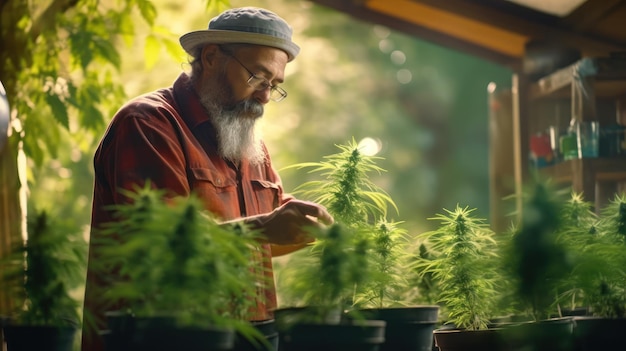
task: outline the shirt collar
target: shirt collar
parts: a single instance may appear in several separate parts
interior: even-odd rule
[[[181,112],[181,116],[188,126],[188,127],[192,129],[203,123],[208,122],[210,118],[200,101],[199,97],[192,84],[189,76],[185,73],[181,73],[174,83],[173,88],[174,95]]]

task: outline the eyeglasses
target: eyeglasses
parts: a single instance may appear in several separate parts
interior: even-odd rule
[[[273,85],[266,79],[262,77],[259,77],[252,72],[237,58],[232,54],[225,52],[225,53],[239,63],[250,75],[246,83],[253,88],[258,91],[262,91],[268,88],[270,89],[270,100],[277,102],[281,101],[287,97],[287,93],[284,89],[277,85]]]

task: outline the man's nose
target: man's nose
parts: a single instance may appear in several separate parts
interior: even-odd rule
[[[261,90],[254,91],[256,92],[253,95],[257,101],[258,101],[263,104],[267,104],[270,100],[271,90],[270,86],[266,88]]]

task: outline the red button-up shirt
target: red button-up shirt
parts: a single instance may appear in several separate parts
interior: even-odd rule
[[[183,72],[170,88],[160,90],[135,98],[120,109],[113,118],[96,152],[94,160],[95,176],[92,215],[92,228],[97,228],[102,224],[113,220],[112,215],[105,207],[127,201],[118,189],[132,189],[136,184],[143,185],[148,178],[157,188],[167,189],[177,195],[188,195],[194,192],[204,201],[206,208],[224,220],[270,212],[289,199],[284,193],[279,176],[272,166],[268,155],[264,164],[255,166],[243,161],[238,167],[218,156],[216,133],[206,112],[192,87],[188,76]],[[98,328],[105,328],[103,315],[107,307],[103,306],[95,289],[101,282],[93,271],[88,268],[85,298],[85,323],[83,339],[83,351],[98,351],[102,349],[100,341],[93,337],[93,326],[89,326],[89,319],[94,316]],[[258,251],[257,264],[263,267],[271,282],[257,298],[257,308],[250,320],[272,319],[271,311],[276,307],[276,300],[271,261],[271,248],[265,243],[263,249]],[[97,248],[91,247],[89,260],[97,260]],[[98,232],[92,230],[92,238]]]

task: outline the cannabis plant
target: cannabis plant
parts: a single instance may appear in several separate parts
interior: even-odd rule
[[[303,183],[294,190],[294,194],[325,206],[334,218],[337,225],[326,234],[316,235],[317,239],[309,250],[294,255],[292,263],[280,273],[288,281],[284,290],[289,295],[302,296],[297,287],[303,284],[308,285],[300,278],[306,274],[298,272],[299,267],[307,267],[305,263],[296,263],[300,260],[331,260],[333,265],[320,264],[318,274],[320,278],[336,278],[340,276],[335,270],[346,266],[351,266],[352,262],[361,262],[357,279],[343,280],[335,279],[315,280],[319,288],[351,293],[340,298],[350,305],[359,302],[375,302],[380,305],[389,295],[386,290],[393,287],[396,282],[390,285],[392,268],[400,256],[392,245],[400,246],[404,232],[398,228],[398,224],[386,219],[388,207],[392,207],[397,211],[396,205],[386,192],[371,181],[370,174],[384,172],[375,162],[382,158],[363,154],[359,146],[354,140],[344,145],[338,145],[340,152],[324,157],[325,161],[296,164],[286,168],[309,169],[309,173],[319,174],[322,178]],[[339,233],[345,246],[334,248]],[[333,293],[330,302],[340,297]],[[331,259],[334,252],[341,253]],[[381,278],[384,282],[373,282]],[[329,268],[329,272],[321,271]]]
[[[600,211],[600,218],[597,228],[595,251],[596,257],[602,260],[600,267],[601,271],[593,275],[588,276],[592,281],[591,289],[587,290],[588,301],[594,314],[605,317],[626,317],[626,274],[624,270],[626,263],[626,194],[616,194],[609,204]]]
[[[354,302],[357,306],[365,308],[381,308],[395,306],[401,306],[406,304],[406,290],[409,285],[407,278],[407,269],[409,257],[407,231],[397,225],[402,224],[382,219],[376,225],[376,229],[373,233],[373,244],[368,256],[371,264],[371,279],[358,288],[357,294]]]
[[[606,207],[601,210],[602,222],[599,224],[600,230],[604,235],[608,235],[613,243],[619,243],[626,244],[626,195],[622,194],[616,194]]]
[[[256,234],[244,227],[237,228],[219,224],[215,218],[203,209],[201,201],[194,196],[164,200],[164,191],[151,189],[147,186],[126,192],[131,201],[112,208],[118,216],[117,220],[106,225],[102,232],[99,267],[104,274],[116,273],[108,277],[111,281],[111,287],[104,292],[105,298],[112,302],[124,301],[124,305],[137,317],[167,316],[173,318],[178,326],[235,326],[238,320],[242,320],[253,298],[257,284],[263,284],[258,278],[264,276],[251,267]]]
[[[562,308],[573,310],[577,308],[588,306],[590,289],[595,285],[602,275],[601,271],[607,268],[602,262],[605,258],[597,251],[602,244],[598,234],[597,227],[599,218],[592,209],[592,204],[584,199],[581,193],[572,192],[569,199],[561,206],[560,215],[560,226],[557,231],[556,238],[557,244],[562,245],[571,264],[572,270],[562,278],[562,284],[559,288],[557,305],[559,316],[562,316]]]
[[[326,228],[319,229],[312,233],[316,239],[316,243],[308,250],[293,257],[289,264],[291,269],[285,270],[284,274],[289,276],[289,292],[298,298],[290,301],[293,306],[303,308],[303,313],[293,322],[339,323],[341,313],[352,304],[352,297],[356,285],[363,283],[369,272],[367,255],[369,242],[361,237],[356,239],[354,232],[338,221]]]
[[[365,226],[371,227],[381,216],[386,216],[388,206],[392,206],[397,212],[397,207],[390,196],[381,188],[372,182],[369,177],[373,173],[381,173],[386,171],[375,163],[383,158],[363,154],[359,146],[354,140],[344,145],[336,145],[341,150],[337,153],[323,157],[326,161],[300,163],[285,168],[309,169],[309,173],[315,173],[320,175],[321,179],[309,181],[300,185],[295,189],[294,193],[326,206],[328,210],[334,217],[336,221],[346,224],[352,227]]]
[[[437,229],[419,234],[418,238],[423,240],[433,255],[428,259],[418,259],[413,264],[413,268],[423,275],[432,274],[432,279],[436,281],[440,292],[438,302],[442,304],[448,323],[452,323],[456,328],[472,330],[486,329],[490,319],[493,315],[498,291],[497,284],[500,278],[494,260],[497,256],[497,243],[494,238],[494,234],[489,228],[483,219],[473,216],[474,209],[458,206],[452,211],[445,209],[445,213],[428,219],[439,221],[440,225]]]
[[[434,277],[432,272],[421,272],[415,264],[411,264],[411,262],[424,261],[430,261],[434,256],[430,249],[423,242],[419,242],[414,244],[414,248],[409,248],[408,258],[409,266],[406,279],[408,288],[404,288],[406,301],[420,301],[420,303],[428,305],[436,305],[437,303],[439,292],[438,281]]]
[[[12,317],[12,324],[35,326],[69,326],[76,327],[80,322],[79,309],[79,303],[76,298],[72,296],[73,290],[81,286],[84,274],[86,252],[86,243],[82,237],[82,233],[69,222],[59,218],[52,218],[44,211],[32,210],[28,218],[27,228],[28,238],[23,244],[13,248],[12,253],[4,264],[2,286],[10,292],[10,296],[21,302]]]
[[[522,304],[522,309],[526,310],[535,320],[547,319],[555,311],[557,298],[564,279],[571,270],[572,264],[565,245],[559,239],[559,234],[563,229],[563,197],[546,183],[538,182],[532,185],[532,191],[523,201],[521,223],[514,229],[511,244],[511,248],[508,252],[508,260],[515,286],[516,295]]]

